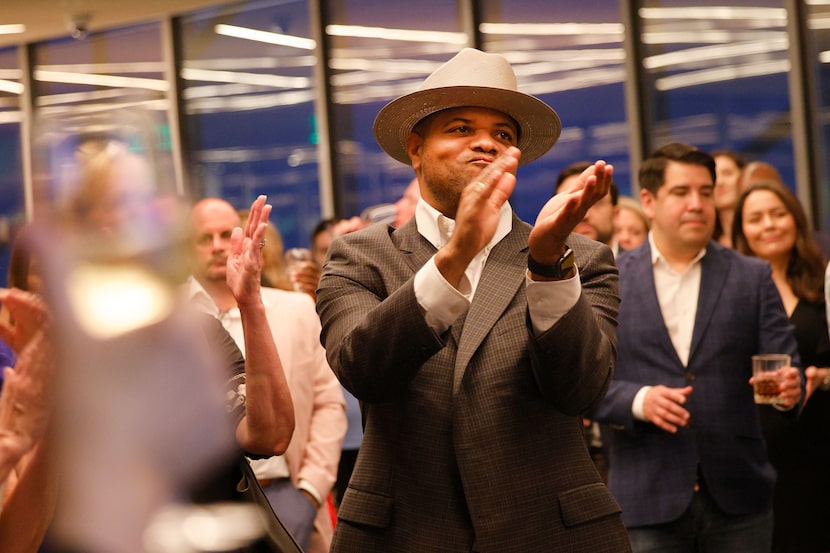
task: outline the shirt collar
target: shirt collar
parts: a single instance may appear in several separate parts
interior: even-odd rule
[[[444,244],[440,225],[446,225],[450,230],[450,234],[454,228],[455,220],[446,217],[420,197],[416,206],[415,215],[417,229],[422,236],[438,249]],[[501,207],[497,229],[487,248],[492,247],[505,237],[512,229],[512,209],[507,200]]]
[[[659,251],[653,237],[653,231],[648,231],[647,238],[649,242],[651,253],[651,261],[653,266],[659,262],[661,262],[668,267],[668,262],[664,255]],[[706,253],[706,248],[704,246],[692,260],[688,266],[691,266],[698,262]]]
[[[192,304],[196,306],[201,310],[216,317],[220,315],[219,309],[214,301],[201,284],[195,277],[191,275],[186,282],[184,291],[186,299]]]

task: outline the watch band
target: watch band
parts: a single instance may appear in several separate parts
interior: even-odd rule
[[[528,252],[528,268],[531,273],[544,277],[560,279],[565,278],[575,266],[574,253],[567,245],[565,251],[556,263],[552,265],[547,265],[537,262]]]

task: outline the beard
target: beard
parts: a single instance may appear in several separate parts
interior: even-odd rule
[[[474,176],[462,171],[454,170],[445,164],[439,163],[432,164],[428,159],[423,159],[420,177],[429,194],[438,205],[432,206],[447,216],[454,219],[458,209],[462,192]]]

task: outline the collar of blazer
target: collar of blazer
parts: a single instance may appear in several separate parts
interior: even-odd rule
[[[513,213],[513,227],[510,233],[491,250],[477,287],[474,300],[470,306],[458,344],[454,373],[453,394],[457,393],[466,368],[475,353],[500,317],[522,288],[525,281],[527,243],[530,227]],[[419,234],[414,218],[407,224],[391,233],[390,237],[404,256],[407,263],[415,274],[437,251],[429,242]]]

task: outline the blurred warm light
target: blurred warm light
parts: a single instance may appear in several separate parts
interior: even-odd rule
[[[14,94],[22,94],[24,90],[24,87],[22,83],[1,79],[0,80],[0,91],[9,93]]]
[[[656,89],[663,91],[731,80],[789,72],[790,64],[788,60],[775,61],[728,66],[698,71],[692,71],[681,74],[656,79],[655,84]]]
[[[67,281],[68,297],[81,326],[94,338],[111,338],[158,322],[164,319],[173,311],[173,296],[168,285],[148,270],[139,266],[127,265],[82,264],[69,273]]]
[[[761,23],[768,25],[783,25],[787,20],[787,10],[782,8],[741,7],[730,6],[694,6],[690,7],[667,7],[639,8],[638,13],[642,19],[667,20],[675,19],[688,20],[695,19],[706,20],[739,20],[749,25]]]
[[[245,27],[223,24],[217,24],[214,29],[217,34],[236,38],[290,47],[309,50],[314,50],[316,47],[316,41],[306,38],[272,32],[258,30]]]
[[[326,33],[333,36],[349,37],[370,38],[389,40],[419,42],[429,42],[448,43],[462,45],[468,45],[467,33],[457,32],[423,31],[419,30],[401,29],[347,25],[327,25]]]
[[[648,69],[653,69],[675,65],[687,65],[702,61],[708,61],[780,51],[786,51],[789,46],[789,40],[785,33],[776,33],[777,37],[762,41],[757,41],[684,49],[679,51],[645,57],[643,61],[643,66]]]
[[[25,32],[26,28],[24,24],[0,24],[0,34],[19,34]]]
[[[482,33],[493,35],[552,36],[597,34],[602,35],[613,35],[609,40],[621,41],[625,30],[623,24],[615,23],[500,23],[483,23],[478,27]]]
[[[100,86],[127,88],[138,88],[161,91],[165,91],[169,90],[170,86],[169,82],[161,79],[155,79],[109,75],[82,73],[58,71],[48,71],[37,69],[34,72],[34,79],[39,81],[52,82],[58,82],[72,84],[82,84]]]
[[[197,81],[233,83],[255,85],[276,88],[302,89],[312,87],[312,80],[307,77],[297,77],[243,72],[223,71],[189,68],[183,68],[180,75],[184,80]]]

